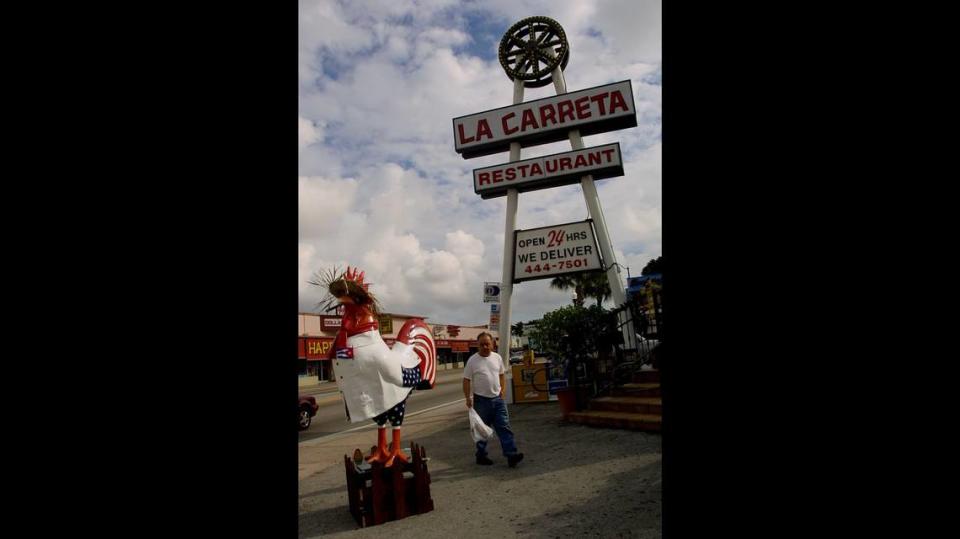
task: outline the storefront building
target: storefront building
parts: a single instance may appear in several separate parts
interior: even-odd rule
[[[392,346],[396,339],[397,333],[406,321],[411,318],[422,318],[430,327],[433,333],[437,350],[438,370],[463,367],[468,357],[477,351],[476,337],[482,332],[491,333],[496,340],[497,332],[488,330],[486,325],[470,326],[462,326],[432,323],[424,316],[393,313],[383,313],[379,322],[381,335],[388,346]],[[335,337],[340,328],[340,317],[319,315],[311,313],[299,313],[298,357],[299,377],[310,380],[329,381],[332,377],[328,356]]]

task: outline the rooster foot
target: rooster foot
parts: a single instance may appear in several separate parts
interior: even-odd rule
[[[386,430],[382,428],[378,430],[378,441],[377,445],[371,448],[371,454],[365,458],[366,462],[371,463],[384,463],[390,456],[390,452],[388,451],[386,439]]]

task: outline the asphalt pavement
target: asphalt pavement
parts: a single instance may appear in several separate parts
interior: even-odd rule
[[[311,395],[322,395],[335,394],[339,391],[336,382],[332,381],[327,381],[321,382],[317,382],[299,386],[299,390],[300,394]],[[436,377],[436,383],[462,378],[463,367],[454,369],[438,370]]]
[[[321,386],[330,386],[320,391],[315,390],[305,393],[315,395],[320,408],[309,429],[299,432],[299,443],[322,437],[334,435],[343,431],[366,429],[375,431],[375,424],[371,421],[362,421],[358,423],[350,423],[346,420],[343,403],[335,383],[326,383]],[[462,401],[462,369],[438,372],[436,387],[431,390],[415,390],[407,401],[406,412],[408,417],[441,404],[447,404],[457,400]]]
[[[404,420],[402,445],[407,448],[412,440],[424,447],[432,480],[430,487],[435,507],[434,511],[361,529],[349,513],[342,457],[359,448],[366,453],[377,439],[374,428],[341,433],[299,443],[299,536],[305,538],[322,536],[443,538],[452,537],[661,537],[661,439],[659,434],[592,427],[563,423],[557,401],[508,405],[518,448],[526,457],[515,469],[508,468],[495,437],[488,447],[494,466],[478,466],[474,460],[474,450],[468,427],[467,410],[462,401],[409,416]]]

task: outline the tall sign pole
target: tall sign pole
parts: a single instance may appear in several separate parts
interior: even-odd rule
[[[510,325],[511,319],[512,275],[514,252],[514,231],[516,227],[516,217],[518,205],[518,189],[510,188],[507,192],[507,202],[504,232],[504,252],[502,268],[501,292],[501,306],[499,332],[500,339],[498,350],[501,357],[508,361],[510,357],[510,348],[511,332]],[[523,103],[524,91],[524,85],[522,80],[514,79],[513,105]],[[512,142],[510,146],[510,162],[519,161],[521,156],[521,146],[519,142]],[[512,370],[508,368],[507,377],[507,402],[513,402],[512,393]]]
[[[501,293],[501,305],[499,329],[499,353],[506,363],[506,403],[514,403],[514,398],[512,385],[512,369],[509,364],[510,352],[511,330],[510,325],[511,319],[512,275],[512,265],[514,254],[514,242],[513,233],[515,229],[518,204],[518,191],[514,187],[507,190],[507,200],[504,233],[504,252],[502,268]],[[523,102],[524,92],[523,80],[516,79],[514,83],[513,104],[519,104]],[[519,161],[521,156],[521,144],[513,141],[510,145],[510,162]]]
[[[589,217],[593,220],[596,234],[606,270],[605,271],[614,301],[619,306],[626,302],[626,296],[623,282],[619,275],[620,267],[617,262],[608,231],[593,176],[588,174],[581,177],[580,183],[587,208]],[[619,317],[626,349],[636,349],[636,335],[632,320],[628,318],[625,311],[620,311]],[[558,66],[552,73],[553,82],[558,95],[567,93],[563,72]],[[571,129],[568,134],[571,146],[575,150],[580,150],[584,148],[582,138],[578,129]],[[551,49],[545,49],[546,55],[553,57],[555,52]]]
[[[510,356],[512,284],[517,282],[604,269],[614,301],[622,305],[626,296],[594,181],[624,175],[619,143],[584,148],[582,136],[637,126],[632,83],[628,80],[568,93],[562,71],[569,61],[570,49],[563,29],[554,19],[536,16],[524,19],[511,26],[502,38],[499,49],[500,63],[514,84],[513,105],[453,119],[455,150],[467,159],[509,150],[509,163],[474,170],[474,189],[483,199],[507,196],[504,232],[504,252],[500,293],[499,352],[505,359]],[[515,230],[519,193],[577,183],[581,185],[590,218],[586,221],[549,226],[527,231]],[[569,140],[574,151],[521,161],[521,147]],[[557,96],[524,103],[524,89],[545,86],[554,82]],[[636,348],[632,324],[623,324],[625,348]],[[507,383],[508,402],[513,402],[512,384]]]

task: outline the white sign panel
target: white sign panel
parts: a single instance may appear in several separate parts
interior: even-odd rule
[[[515,248],[513,282],[555,277],[564,274],[603,269],[591,220],[569,223],[534,229],[515,231]]]
[[[596,180],[624,175],[619,143],[609,144],[482,168],[473,171],[475,193],[486,199],[505,195],[510,187],[522,192],[578,183],[582,176],[589,174]]]
[[[492,303],[490,306],[490,319],[488,327],[489,330],[499,330],[500,314],[500,303]]]
[[[637,126],[637,121],[631,81],[627,80],[615,83],[500,108],[453,119],[453,126],[456,152],[466,159],[509,150],[510,142],[517,142],[524,147],[566,140],[570,129],[578,129],[583,136]]]
[[[485,282],[484,287],[484,303],[495,302],[499,302],[500,290],[500,282]]]

